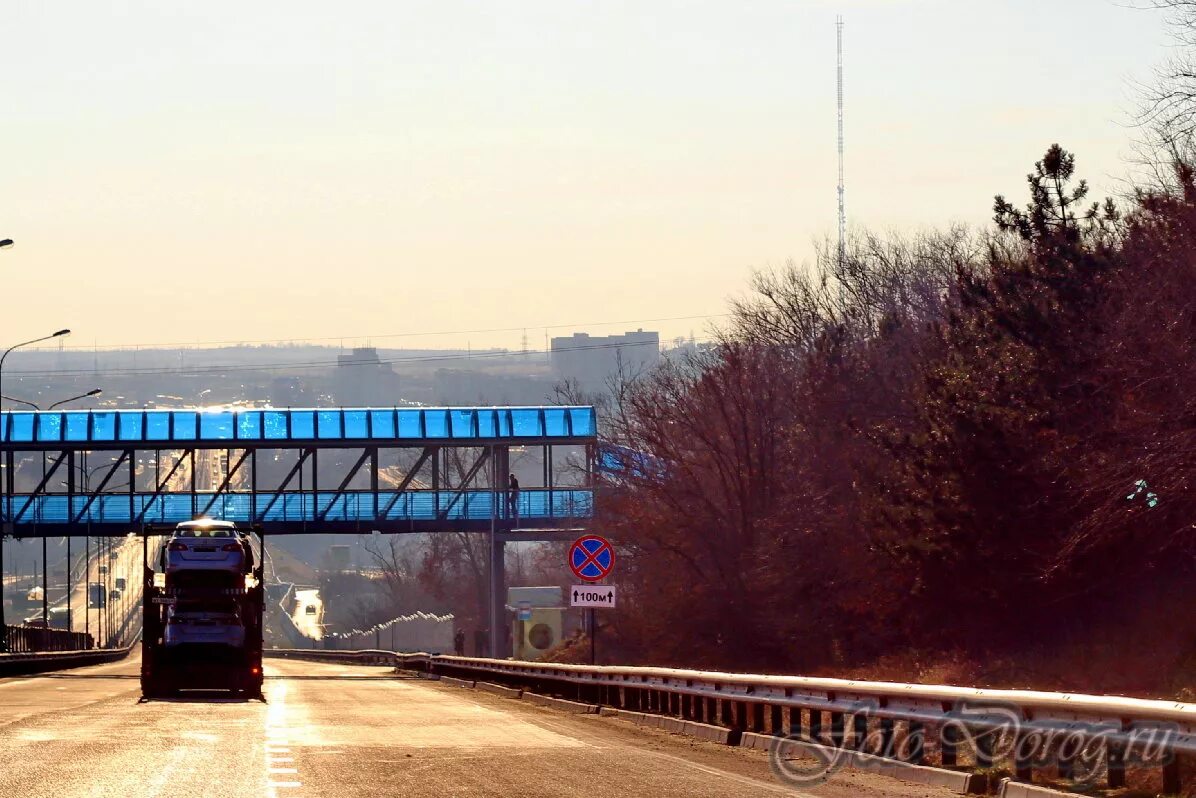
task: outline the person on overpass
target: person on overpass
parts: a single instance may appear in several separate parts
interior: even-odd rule
[[[465,652],[465,639],[466,637],[464,629],[458,629],[454,636],[454,651],[457,656],[464,656]]]
[[[520,485],[515,475],[512,472],[509,476],[508,507],[509,513],[518,523],[518,502],[520,490]]]

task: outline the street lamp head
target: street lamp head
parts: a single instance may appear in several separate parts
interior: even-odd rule
[[[85,394],[87,397],[99,395],[102,393],[102,389],[97,388],[93,389]]]
[[[63,329],[53,333],[52,337],[58,337],[70,334],[71,330],[69,329]]]
[[[0,239],[0,249],[5,249],[10,248],[14,245],[14,241],[11,239]]]

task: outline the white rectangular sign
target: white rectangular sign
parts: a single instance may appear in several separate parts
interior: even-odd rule
[[[612,608],[616,606],[616,588],[611,585],[575,585],[571,587],[570,592],[571,607]]]

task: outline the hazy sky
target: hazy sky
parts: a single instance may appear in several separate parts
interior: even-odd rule
[[[1148,81],[1169,44],[1160,15],[1107,0],[791,0],[787,2],[453,2],[56,2],[0,0],[0,234],[18,245],[0,253],[0,341],[16,341],[68,325],[76,345],[370,336],[378,345],[518,345],[519,332],[390,339],[389,334],[527,326],[532,346],[542,346],[545,326],[581,324],[596,334],[621,328],[594,324],[723,313],[727,298],[742,292],[752,268],[812,257],[814,242],[835,230],[834,15],[846,17],[848,215],[852,224],[884,229],[987,221],[996,191],[1023,197],[1023,175],[1053,140],[1073,149],[1096,191],[1115,191],[1133,140],[1134,79]],[[702,331],[702,320],[644,323],[669,335]]]

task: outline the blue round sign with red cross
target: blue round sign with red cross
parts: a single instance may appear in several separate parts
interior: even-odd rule
[[[614,568],[615,556],[613,548],[607,540],[597,535],[586,535],[576,540],[572,545],[569,557],[569,565],[574,575],[587,582],[596,582],[608,576]]]

